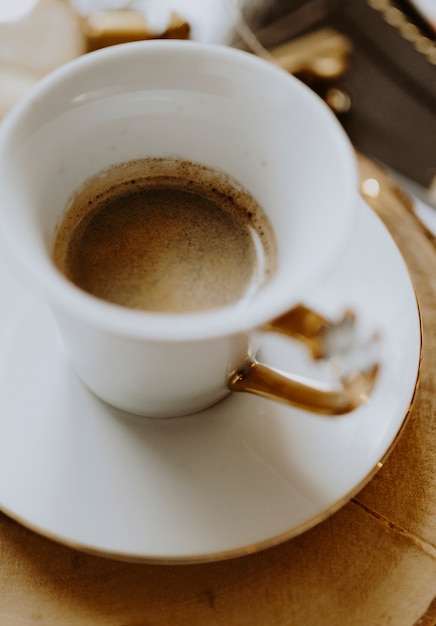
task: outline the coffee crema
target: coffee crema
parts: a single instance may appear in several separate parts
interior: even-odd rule
[[[89,180],[74,196],[57,229],[52,257],[59,270],[78,287],[109,302],[130,308],[156,312],[183,313],[203,311],[228,305],[250,297],[269,280],[276,270],[276,245],[272,228],[261,208],[252,196],[226,174],[192,162],[162,158],[146,158],[114,166]]]

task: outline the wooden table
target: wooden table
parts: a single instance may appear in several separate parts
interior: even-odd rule
[[[435,239],[416,219],[406,198],[369,160],[359,157],[362,177],[375,176],[382,182],[382,194],[372,204],[390,229],[408,264],[419,297],[424,327],[422,370],[417,395],[406,428],[392,454],[372,481],[342,509],[317,527],[279,546],[260,553],[219,563],[174,566],[129,564],[83,554],[38,536],[0,513],[0,624],[6,626],[34,624],[52,625],[171,626],[221,625],[230,626],[300,626],[428,626],[436,624],[436,258]]]

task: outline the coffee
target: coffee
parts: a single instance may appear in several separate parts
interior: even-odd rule
[[[54,262],[64,275],[80,288],[100,298],[119,305],[148,311],[182,313],[206,310],[231,304],[249,297],[270,279],[276,268],[276,247],[272,229],[267,218],[254,198],[227,175],[201,165],[175,159],[150,158],[138,160],[112,167],[87,182],[75,195],[63,217],[56,234],[53,254]]]

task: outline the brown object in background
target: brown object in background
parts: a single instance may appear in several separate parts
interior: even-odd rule
[[[309,53],[304,62],[317,50],[304,44],[312,37],[331,31],[348,39],[352,51],[348,71],[336,75],[329,86],[317,72],[297,71],[298,76],[325,99],[339,117],[355,148],[412,181],[418,186],[415,191],[436,207],[436,152],[435,148],[436,124],[436,35],[426,24],[408,0],[272,0],[263,11],[254,12],[254,17],[247,11],[247,24],[265,51],[283,50],[283,44],[289,44],[288,51],[301,56],[302,47]],[[259,53],[252,40],[246,40],[247,45]],[[291,65],[289,71],[296,71]]]
[[[155,39],[189,39],[190,33],[190,25],[174,11],[171,15],[170,21],[165,31],[158,33],[149,26],[146,16],[142,12],[131,10],[121,10],[117,11],[105,11],[96,13],[82,20],[82,28],[85,38],[87,52],[114,45],[136,41]]]

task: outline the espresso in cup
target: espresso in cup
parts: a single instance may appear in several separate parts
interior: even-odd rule
[[[255,199],[227,174],[193,162],[163,158],[146,158],[114,166],[87,181],[74,196],[57,229],[53,255],[55,263],[64,275],[79,287],[93,295],[113,303],[135,309],[157,312],[186,313],[221,307],[249,298],[273,276],[277,264],[276,242],[270,222]]]
[[[358,197],[354,153],[341,125],[322,101],[298,80],[266,61],[236,49],[193,42],[151,41],[109,47],[66,64],[44,80],[2,122],[0,133],[1,253],[47,300],[65,346],[65,354],[81,381],[100,399],[121,410],[150,417],[173,417],[194,413],[221,400],[232,391],[246,391],[324,414],[342,414],[365,402],[374,384],[376,367],[356,371],[328,388],[303,383],[290,362],[287,374],[254,359],[266,331],[302,339],[320,355],[319,345],[344,348],[342,328],[349,329],[349,315],[339,326],[298,305],[306,300],[335,266],[353,228]],[[237,183],[221,173],[224,169]]]

